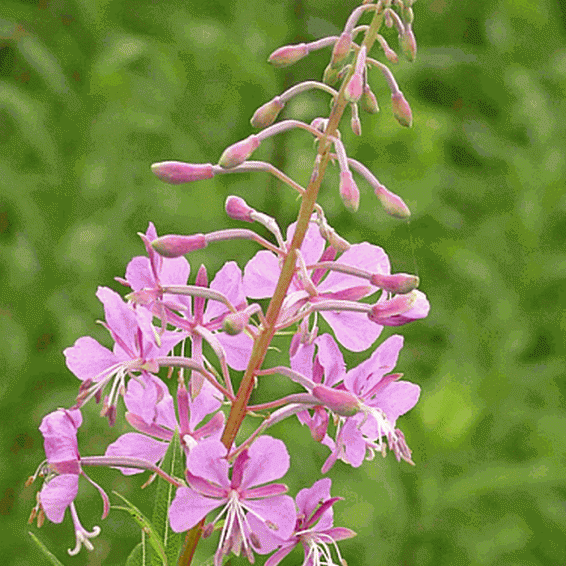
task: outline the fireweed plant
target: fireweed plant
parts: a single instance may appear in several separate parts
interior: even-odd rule
[[[249,229],[227,229],[204,234],[159,236],[152,222],[141,237],[148,255],[132,258],[119,282],[130,290],[124,297],[104,286],[96,292],[106,312],[103,324],[115,342],[111,351],[89,336],[80,338],[64,352],[68,368],[81,381],[75,405],[47,414],[39,427],[44,439],[46,459],[31,479],[44,478],[30,520],[62,522],[68,507],[77,540],[69,555],[90,548],[101,528],[83,528],[74,502],[79,486],[89,481],[102,495],[103,519],[110,510],[109,496],[85,473],[88,466],[106,466],[127,475],[149,472],[158,485],[151,521],[128,501],[124,507],[142,527],[142,541],[133,551],[127,564],[191,564],[199,538],[217,537],[213,563],[218,566],[230,552],[254,562],[256,554],[268,555],[266,566],[275,566],[298,545],[304,549],[304,566],[345,564],[336,542],[356,535],[350,529],[333,525],[333,505],[342,498],[331,495],[331,479],[316,478],[293,499],[280,481],[291,465],[286,443],[267,434],[272,425],[294,417],[309,428],[313,439],[329,450],[320,474],[328,473],[338,459],[354,467],[389,449],[397,459],[412,464],[411,451],[396,421],[416,404],[421,388],[393,372],[404,341],[397,333],[375,346],[384,326],[400,326],[428,315],[429,305],[415,275],[392,273],[385,250],[369,242],[350,244],[335,232],[316,199],[329,162],[337,163],[340,171],[339,192],[345,206],[355,213],[360,196],[353,173],[369,183],[387,213],[404,220],[411,214],[402,199],[384,187],[364,165],[348,156],[338,129],[345,111],[349,108],[353,133],[361,135],[360,109],[371,114],[378,112],[377,100],[368,83],[368,73],[380,74],[391,91],[391,113],[402,126],[411,127],[412,113],[388,66],[376,57],[395,65],[399,57],[379,32],[383,25],[398,31],[399,49],[410,62],[416,57],[416,44],[412,29],[414,0],[380,0],[376,3],[365,2],[353,10],[341,35],[279,48],[268,59],[276,67],[291,65],[315,50],[331,48],[333,54],[321,80],[298,84],[258,108],[250,122],[259,131],[225,149],[217,165],[167,161],[153,164],[152,172],[165,183],[184,184],[231,173],[268,171],[299,195],[300,207],[296,221],[283,234],[275,219],[253,209],[239,196],[229,196],[225,204],[228,217],[266,228],[273,237],[270,242]],[[317,150],[309,183],[305,188],[268,163],[249,159],[263,140],[298,127],[314,137]],[[81,407],[94,398],[111,426],[124,417],[134,431],[123,434],[99,456],[81,455],[76,434],[82,423]],[[253,240],[261,248],[242,270],[229,260],[210,281],[205,266],[199,268],[193,285],[188,284],[190,266],[184,255],[222,241]],[[332,104],[329,117],[315,117],[310,124],[291,119],[275,122],[286,102],[312,88],[326,92]],[[275,374],[294,381],[298,392],[257,405],[250,402],[253,390],[262,379],[274,379]],[[286,366],[264,367],[265,355],[275,335],[291,335]],[[374,347],[370,357],[355,367],[346,367],[340,347],[358,353]],[[234,444],[245,417],[256,425],[252,435]],[[322,316],[333,333],[318,335],[317,321]],[[237,390],[231,372],[245,372]],[[206,343],[214,354],[212,361],[202,353]],[[254,300],[268,298],[267,310]],[[168,382],[157,374],[167,367]],[[371,23],[358,24],[365,16]]]

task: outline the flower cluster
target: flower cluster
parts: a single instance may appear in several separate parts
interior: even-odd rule
[[[359,207],[359,193],[352,170],[368,181],[387,213],[403,219],[411,214],[402,199],[385,188],[364,165],[348,156],[338,128],[344,110],[350,105],[352,132],[361,136],[359,108],[373,114],[379,107],[368,82],[369,70],[377,67],[391,91],[392,113],[403,126],[412,125],[411,111],[388,67],[368,55],[376,41],[390,63],[399,59],[379,31],[382,24],[398,29],[400,49],[412,61],[417,50],[412,29],[412,0],[380,0],[376,3],[365,2],[353,11],[340,36],[279,48],[268,59],[276,66],[289,65],[317,49],[332,47],[332,54],[322,82],[309,81],[293,87],[257,109],[251,121],[261,131],[225,149],[217,165],[171,161],[153,164],[152,170],[162,181],[177,184],[209,179],[220,174],[268,170],[301,196],[303,202],[296,221],[283,231],[275,219],[250,207],[242,197],[230,196],[225,203],[228,217],[267,229],[272,238],[266,239],[250,229],[222,229],[205,234],[159,236],[152,222],[141,236],[146,254],[132,259],[118,282],[127,289],[125,297],[105,286],[97,290],[113,345],[111,350],[90,337],[81,337],[64,352],[68,368],[81,381],[74,406],[47,414],[41,425],[47,459],[36,472],[45,479],[31,517],[61,522],[68,507],[75,527],[76,545],[73,554],[100,532],[99,526],[89,533],[80,523],[74,501],[82,475],[102,493],[104,518],[109,510],[108,496],[82,470],[87,466],[108,466],[128,475],[150,471],[177,488],[168,510],[169,525],[174,533],[188,532],[178,563],[188,565],[198,539],[220,531],[213,564],[219,566],[227,553],[243,554],[253,563],[255,554],[272,554],[265,564],[275,566],[299,544],[305,549],[304,565],[334,565],[334,555],[344,564],[336,542],[355,535],[350,529],[333,526],[333,506],[340,498],[330,496],[331,480],[319,479],[292,499],[285,484],[272,483],[284,476],[292,464],[286,444],[264,433],[274,424],[292,417],[308,427],[314,441],[330,451],[320,473],[327,474],[338,460],[355,467],[390,449],[397,459],[412,463],[411,451],[396,421],[417,403],[421,388],[393,373],[404,339],[395,333],[375,346],[385,326],[400,326],[428,315],[429,304],[414,274],[392,273],[389,259],[384,249],[368,242],[351,245],[333,230],[316,198],[328,163],[336,160],[340,171],[338,191],[346,207],[353,212]],[[305,188],[268,163],[248,159],[264,139],[296,127],[304,130],[315,138],[319,147],[310,183]],[[110,444],[102,456],[80,456],[76,434],[82,422],[81,408],[92,399],[101,404],[101,413],[112,426],[122,417],[133,428]],[[223,241],[234,241],[248,239],[262,248],[243,268],[229,260],[210,281],[205,265],[200,267],[190,285],[190,252]],[[291,119],[275,122],[289,99],[311,89],[319,89],[333,99],[329,118],[315,117],[310,124]],[[259,405],[249,403],[256,381],[275,373],[296,383],[297,392]],[[265,353],[275,335],[290,335],[285,365],[264,368]],[[178,443],[183,477],[175,477],[162,468],[165,459]],[[247,414],[265,415],[252,433],[236,445],[235,438]],[[356,353],[374,348],[369,358],[355,367],[347,368],[340,347]],[[233,382],[234,370],[245,372],[237,390]],[[356,25],[368,13],[373,17],[369,25]],[[318,333],[321,318],[332,333]],[[178,370],[176,383],[165,378]]]

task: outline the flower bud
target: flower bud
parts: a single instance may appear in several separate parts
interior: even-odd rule
[[[356,415],[360,410],[360,404],[357,397],[348,391],[335,389],[322,385],[316,385],[312,391],[313,396],[321,402],[325,406],[338,415],[346,417],[350,417]]]
[[[382,185],[377,186],[374,192],[382,205],[386,213],[394,217],[401,219],[407,219],[410,217],[411,213],[409,209],[402,199],[397,195],[391,192]]]
[[[344,92],[344,95],[347,101],[351,103],[356,103],[361,98],[363,91],[363,77],[361,73],[356,72],[352,76],[349,81]]]
[[[165,161],[152,164],[151,167],[152,172],[161,180],[172,185],[213,178],[214,174],[213,166],[210,164],[192,164],[175,161]]]
[[[309,54],[307,45],[304,43],[291,45],[281,47],[272,53],[267,61],[277,67],[285,67],[293,64]]]
[[[358,136],[361,136],[362,131],[361,128],[361,123],[358,112],[357,105],[355,104],[351,104],[351,128],[353,133]]]
[[[354,212],[358,211],[360,194],[358,188],[350,171],[347,170],[340,173],[340,183],[339,187],[340,195],[346,207],[350,210]]]
[[[156,252],[163,257],[172,258],[180,257],[181,256],[192,251],[205,248],[207,244],[204,234],[194,234],[189,236],[175,235],[168,235],[160,237],[152,241],[151,245]]]
[[[323,82],[331,86],[337,83],[339,79],[339,70],[330,64],[326,68],[323,75]]]
[[[252,135],[247,138],[236,143],[228,147],[223,153],[218,163],[222,168],[229,169],[235,167],[241,164],[260,146],[260,140],[256,135]]]
[[[391,299],[377,304],[373,306],[368,316],[370,320],[384,326],[398,326],[406,324],[415,320],[424,318],[429,314],[430,306],[425,294],[417,290],[415,290],[410,293],[403,295],[397,295]]]
[[[371,276],[370,282],[371,284],[391,293],[398,294],[406,294],[417,288],[419,284],[419,278],[414,275],[399,273],[391,275],[386,275],[377,273]]]
[[[255,221],[251,218],[251,214],[256,211],[248,205],[241,197],[232,195],[226,198],[225,209],[228,216],[233,219],[252,223]]]
[[[417,48],[416,40],[413,32],[411,28],[407,26],[404,31],[399,37],[400,46],[406,58],[409,62],[413,62],[416,58]]]
[[[331,63],[330,63],[332,67],[338,67],[348,55],[350,51],[352,40],[352,35],[344,31],[334,45],[332,54]]]
[[[377,100],[373,92],[371,90],[368,84],[365,84],[360,102],[361,109],[370,114],[374,114],[379,112],[379,108]]]
[[[262,129],[271,125],[276,119],[278,115],[285,105],[281,100],[279,96],[277,96],[257,109],[252,117],[250,122],[253,127]]]
[[[232,313],[226,316],[223,321],[223,330],[229,335],[233,336],[241,333],[245,329],[247,322],[248,324],[249,316],[244,312],[238,312],[236,313]]]
[[[392,103],[392,110],[395,117],[399,123],[403,126],[408,127],[412,127],[412,114],[410,106],[401,92],[399,91],[393,93],[391,97]]]

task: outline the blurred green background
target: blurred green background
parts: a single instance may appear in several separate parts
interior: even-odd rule
[[[345,211],[338,196],[336,170],[329,171],[320,199],[335,229],[353,243],[366,240],[386,247],[395,271],[417,272],[433,307],[429,318],[400,329],[407,339],[397,370],[422,387],[421,401],[399,424],[414,452],[415,468],[389,457],[354,469],[339,462],[332,471],[333,493],[346,499],[336,505],[336,523],[357,530],[358,537],[340,545],[349,565],[566,565],[566,519],[564,351],[566,253],[565,174],[566,17],[563,0],[421,0],[414,5],[419,54],[415,63],[400,62],[394,73],[414,112],[414,128],[402,129],[392,117],[386,88],[376,73],[369,77],[383,110],[376,116],[362,115],[363,137],[354,138],[345,119],[342,132],[350,155],[364,162],[386,186],[403,197],[414,213],[409,225],[386,217],[363,180],[360,210],[355,216]],[[46,564],[29,539],[27,520],[40,484],[24,490],[23,483],[44,457],[38,426],[45,413],[73,403],[78,382],[65,366],[62,350],[86,333],[109,345],[105,331],[94,322],[104,315],[95,293],[98,284],[121,288],[112,278],[122,276],[131,257],[145,253],[137,234],[153,220],[159,234],[203,232],[238,225],[223,215],[225,196],[236,193],[286,226],[298,212],[294,194],[264,174],[227,176],[174,188],[154,179],[148,165],[165,159],[214,163],[226,146],[252,133],[248,121],[256,108],[291,84],[321,76],[330,54],[325,49],[286,69],[272,69],[265,60],[279,46],[339,33],[355,3],[337,1],[1,0],[0,13],[0,393],[2,405],[0,512],[0,548],[5,566]],[[82,481],[78,507],[85,526],[102,525],[93,552],[70,558],[65,551],[75,543],[68,514],[63,525],[31,527],[66,565],[121,565],[140,537],[136,527],[118,510],[100,523],[101,502],[93,489]],[[286,479],[293,492],[314,482],[329,451],[311,442],[308,430],[287,422],[273,433],[290,438],[293,469]],[[263,145],[256,153],[306,184],[313,158],[312,141],[304,132],[291,132]],[[108,431],[95,406],[88,408],[80,439],[83,455],[98,454],[123,428]],[[223,245],[190,256],[193,275],[205,259],[211,276],[229,257],[244,263],[257,249],[250,244]],[[152,491],[137,492],[140,481],[94,470],[91,475],[109,490],[118,489],[145,510],[151,503]],[[297,98],[281,115],[307,120],[328,113],[327,97],[317,93]],[[300,553],[283,563],[300,563]]]

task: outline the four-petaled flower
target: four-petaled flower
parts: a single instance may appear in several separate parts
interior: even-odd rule
[[[97,526],[89,533],[81,524],[74,505],[74,500],[78,492],[79,475],[85,477],[100,493],[103,500],[103,509],[102,518],[106,517],[110,508],[108,497],[101,487],[85,474],[81,467],[77,441],[77,431],[82,423],[82,415],[78,409],[72,410],[59,409],[44,417],[39,429],[44,438],[44,447],[48,462],[44,469],[43,473],[46,477],[45,482],[39,494],[39,501],[48,519],[55,523],[62,523],[65,511],[69,507],[75,530],[76,544],[74,549],[68,551],[71,556],[79,552],[83,544],[91,551],[93,547],[89,539],[97,536],[101,529]]]
[[[226,458],[227,450],[219,440],[207,440],[197,445],[188,455],[186,476],[189,487],[180,487],[169,510],[169,519],[173,531],[182,532],[192,528],[210,512],[222,506],[222,510],[209,525],[204,527],[206,533],[210,533],[214,525],[221,517],[225,516],[214,566],[221,566],[223,556],[231,551],[238,556],[241,551],[253,562],[252,549],[259,550],[261,542],[250,525],[249,518],[253,517],[267,529],[274,532],[285,541],[293,531],[296,516],[293,498],[283,494],[288,490],[284,484],[267,484],[283,476],[289,468],[289,455],[283,441],[262,435],[250,447],[245,449],[236,457],[229,477],[229,464]]]

